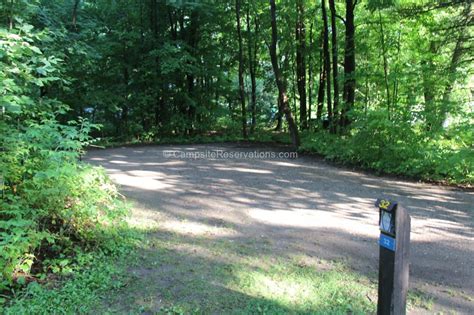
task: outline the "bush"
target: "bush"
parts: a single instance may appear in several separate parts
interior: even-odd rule
[[[51,119],[39,123],[30,124],[24,132],[12,131],[3,140],[2,146],[4,151],[0,159],[0,164],[3,171],[4,185],[0,202],[0,267],[3,271],[0,276],[0,290],[5,290],[12,286],[25,284],[31,277],[48,272],[56,272],[67,271],[79,251],[99,249],[111,252],[115,246],[117,228],[124,224],[124,218],[127,212],[114,185],[109,180],[103,170],[78,162],[80,150],[87,141],[87,132],[91,129],[86,122],[82,122],[79,127],[61,125]]]
[[[321,154],[327,159],[343,163],[361,166],[365,168],[388,174],[403,175],[426,180],[444,180],[452,183],[463,184],[474,184],[474,150],[468,145],[472,139],[472,130],[465,125],[459,125],[440,134],[428,134],[424,131],[418,131],[419,126],[402,120],[395,120],[391,121],[386,118],[386,112],[369,112],[366,117],[353,123],[351,131],[344,135],[335,135],[324,130],[303,133],[301,150]],[[459,135],[463,135],[460,139]]]
[[[71,271],[75,259],[83,252],[99,248],[101,252],[115,250],[118,228],[123,224],[126,211],[115,188],[102,170],[85,165],[77,161],[90,141],[89,132],[99,127],[83,119],[62,123],[58,121],[68,111],[68,106],[47,97],[46,87],[67,85],[67,81],[62,77],[61,60],[55,56],[47,55],[34,44],[50,40],[50,31],[35,32],[31,25],[23,24],[18,20],[15,28],[11,30],[0,29],[0,125],[0,295],[45,275],[50,272]]]

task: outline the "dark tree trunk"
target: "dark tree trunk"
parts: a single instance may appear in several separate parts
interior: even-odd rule
[[[276,116],[277,120],[277,124],[274,130],[277,131],[281,131],[283,123],[282,118],[283,115],[281,111],[281,101],[279,96],[278,98],[278,110]]]
[[[316,115],[318,123],[321,121],[323,110],[324,101],[325,95],[326,75],[327,71],[326,70],[324,56],[323,47],[323,43],[324,29],[321,33],[320,40],[320,58],[319,81],[318,91],[317,102],[317,111]]]
[[[255,29],[253,39],[253,46],[252,43],[252,37],[250,24],[250,4],[247,9],[247,14],[246,18],[248,37],[248,49],[249,67],[251,82],[251,114],[252,118],[251,123],[251,133],[253,133],[255,129],[256,125],[256,70],[257,62],[258,36],[258,31],[259,27],[258,20],[255,16]],[[253,47],[253,53],[252,50],[252,45]]]
[[[313,60],[312,56],[313,50],[313,42],[314,44],[313,35],[313,23],[311,23],[310,28],[309,41],[310,39],[309,45],[308,64],[308,122],[310,122],[311,121],[312,111],[314,80],[313,71]]]
[[[344,105],[341,112],[341,119],[340,123],[343,128],[351,124],[347,114],[353,107],[355,102],[355,89],[356,83],[355,72],[356,68],[355,55],[355,35],[354,12],[357,4],[357,0],[346,0],[345,32],[345,42],[344,65],[344,90],[343,94],[344,98]]]
[[[244,61],[243,58],[243,49],[241,29],[240,14],[241,2],[240,0],[236,0],[235,5],[237,25],[237,34],[238,38],[239,52],[238,56],[239,60],[238,78],[239,82],[239,96],[241,104],[241,111],[242,131],[242,135],[245,140],[247,137],[247,128],[246,113],[245,94],[243,72]]]
[[[325,0],[322,0],[322,8],[323,26],[324,30],[323,37],[323,45],[324,59],[325,77],[326,85],[327,105],[328,119],[330,123],[333,118],[333,113],[331,99],[331,79],[330,81],[331,75],[330,57],[329,48],[329,36],[328,23],[326,5]]]
[[[194,125],[196,122],[196,110],[197,102],[194,90],[195,88],[195,76],[192,72],[187,75],[187,87],[188,97],[192,100],[188,108],[188,128],[187,133],[191,135],[194,131]],[[190,22],[188,36],[188,45],[191,49],[190,54],[193,55],[198,43],[198,34],[199,18],[198,11],[193,10],[190,17]]]
[[[338,50],[337,35],[336,18],[336,14],[335,4],[334,0],[329,0],[329,4],[331,13],[331,25],[332,47],[332,53],[333,87],[334,92],[333,107],[332,109],[333,113],[333,118],[330,123],[331,127],[331,131],[336,132],[336,123],[338,118],[339,102],[339,93],[338,70]]]
[[[277,35],[276,10],[275,0],[270,0],[271,26],[271,35],[272,39],[269,47],[272,65],[273,69],[281,103],[280,107],[282,112],[284,113],[287,121],[290,133],[291,140],[294,147],[298,148],[300,144],[298,129],[293,118],[289,105],[286,88],[286,83],[283,79],[280,70],[278,62],[277,49],[278,36]]]
[[[157,6],[156,0],[151,0],[150,3],[149,19],[150,25],[150,29],[152,30],[155,43],[158,41]],[[158,86],[156,88],[156,92],[154,110],[154,123],[156,128],[158,128],[160,124],[160,120],[162,114],[160,110],[160,92]],[[158,56],[155,59],[155,70],[156,82],[160,76],[159,66],[160,62]]]
[[[72,25],[74,30],[77,31],[77,15],[79,7],[80,1],[81,0],[75,0],[73,8],[72,17]]]
[[[307,115],[306,92],[306,62],[305,58],[306,48],[305,21],[304,23],[304,4],[303,0],[296,0],[297,12],[296,35],[296,69],[298,92],[299,96],[300,110],[300,125],[301,129],[307,129]]]

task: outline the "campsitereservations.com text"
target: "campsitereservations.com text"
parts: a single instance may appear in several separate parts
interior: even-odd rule
[[[291,151],[287,152],[283,151],[278,152],[272,151],[236,151],[214,150],[197,151],[177,150],[167,150],[163,152],[163,158],[186,159],[294,159],[298,157],[298,152]]]

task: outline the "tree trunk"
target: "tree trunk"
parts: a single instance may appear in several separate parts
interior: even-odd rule
[[[8,26],[9,30],[12,30],[14,26],[14,0],[11,0],[10,3],[9,13],[8,18]]]
[[[340,126],[346,127],[350,124],[350,120],[346,114],[354,107],[355,99],[355,91],[356,83],[355,72],[356,68],[355,53],[355,33],[354,12],[357,4],[357,0],[346,0],[345,32],[345,42],[344,65],[344,89],[343,93],[344,99],[344,107],[342,108]]]
[[[192,100],[189,105],[187,110],[188,122],[187,134],[191,135],[194,131],[194,125],[196,122],[196,108],[198,101],[194,92],[195,88],[195,81],[196,79],[194,73],[188,73],[187,76],[187,91],[188,97]],[[197,47],[198,41],[199,15],[197,10],[193,10],[190,17],[190,20],[188,36],[188,44],[191,49],[190,54],[194,53],[195,48]]]
[[[454,84],[456,80],[456,72],[459,64],[463,55],[467,50],[463,45],[464,42],[467,42],[466,35],[466,27],[473,24],[474,18],[474,5],[471,1],[471,3],[466,3],[463,11],[460,18],[461,22],[463,25],[457,38],[455,47],[452,56],[448,69],[448,75],[446,84],[444,89],[440,111],[438,118],[434,127],[438,130],[442,128],[443,124],[446,119],[448,114],[451,101],[451,96]]]
[[[242,135],[245,140],[247,137],[246,107],[245,98],[245,94],[243,72],[243,62],[244,64],[243,55],[242,38],[241,29],[240,14],[241,2],[240,0],[236,0],[235,5],[237,25],[237,31],[239,50],[238,56],[239,60],[238,78],[239,82],[239,94],[241,105],[241,111],[242,131]]]
[[[448,79],[444,89],[440,111],[434,126],[437,129],[441,129],[446,118],[450,101],[451,93],[453,89],[457,67],[462,55],[462,41],[463,43],[462,35],[460,35],[456,43],[448,70]]]
[[[286,87],[286,83],[283,79],[280,70],[278,62],[277,49],[278,36],[277,35],[276,10],[275,0],[270,0],[271,26],[271,35],[272,39],[269,47],[271,60],[277,86],[279,93],[279,97],[281,101],[281,105],[280,106],[281,110],[285,115],[288,124],[291,140],[294,147],[298,148],[300,144],[298,129],[293,118],[291,111],[289,107],[287,94]]]
[[[334,0],[329,0],[329,4],[331,13],[331,19],[332,53],[333,87],[334,92],[333,109],[332,107],[333,114],[333,118],[330,122],[332,132],[336,132],[336,123],[338,118],[339,102],[339,93],[338,70],[338,50],[337,37],[336,16],[336,12]]]
[[[75,0],[73,8],[72,17],[72,25],[75,31],[77,31],[77,15],[80,2],[80,0]]]
[[[382,53],[383,62],[384,78],[385,86],[386,90],[387,106],[388,118],[390,121],[391,117],[391,113],[390,90],[388,75],[388,67],[387,52],[385,42],[385,38],[383,24],[381,13],[379,10],[379,18],[380,34]]]
[[[313,95],[314,82],[313,71],[313,60],[312,56],[313,50],[313,24],[312,22],[310,26],[310,30],[309,39],[310,39],[309,46],[308,65],[308,121],[311,122],[312,111]]]
[[[292,113],[294,114],[294,118],[296,126],[298,126],[298,111],[297,100],[298,78],[296,66],[296,60],[292,58],[292,63],[291,70],[293,75],[292,94],[293,106]],[[290,58],[285,58],[285,60],[290,60]],[[288,67],[284,67],[284,69],[288,69]],[[291,104],[290,107],[291,109]]]
[[[319,81],[318,91],[317,102],[317,115],[316,113],[318,123],[321,121],[323,109],[325,93],[326,78],[326,74],[327,70],[326,71],[324,56],[323,45],[324,29],[321,33],[320,40],[320,58]]]
[[[307,121],[306,86],[306,63],[305,59],[306,45],[305,24],[304,19],[304,4],[303,0],[297,0],[296,3],[297,11],[296,34],[296,69],[298,92],[299,96],[300,110],[300,125],[301,129],[307,129]]]
[[[324,30],[323,37],[324,65],[326,77],[326,88],[327,102],[327,106],[328,118],[330,124],[333,118],[333,113],[331,101],[331,79],[330,81],[331,73],[330,61],[329,44],[329,37],[328,22],[327,15],[326,4],[325,0],[322,0],[322,8],[323,26]]]
[[[253,135],[256,125],[256,66],[257,62],[256,60],[257,56],[258,42],[257,36],[259,27],[257,18],[255,16],[255,24],[254,41],[252,45],[252,37],[250,24],[250,4],[247,9],[247,13],[246,20],[247,24],[248,40],[248,50],[249,66],[251,82],[251,114],[252,118],[251,123],[251,132]],[[253,45],[253,53],[252,51],[252,47]]]
[[[426,121],[426,129],[430,131],[436,116],[435,100],[434,83],[434,79],[432,75],[434,71],[433,59],[436,54],[437,49],[434,41],[430,41],[429,50],[427,55],[421,63],[423,72],[422,77],[424,104],[425,119]]]
[[[282,105],[281,104],[281,100],[279,96],[278,97],[278,110],[276,116],[277,120],[277,124],[274,130],[277,131],[281,131],[283,123],[282,118],[283,115],[281,109]]]

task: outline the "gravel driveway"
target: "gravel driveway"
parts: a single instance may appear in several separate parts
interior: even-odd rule
[[[157,210],[169,216],[192,222],[220,226],[233,226],[235,241],[265,240],[277,255],[286,256],[304,254],[323,259],[342,260],[355,270],[376,279],[378,264],[378,212],[374,205],[375,198],[385,196],[398,201],[408,209],[412,218],[410,281],[412,286],[434,298],[434,310],[449,310],[462,313],[474,313],[473,223],[474,193],[453,188],[380,177],[333,166],[313,157],[250,159],[258,151],[271,156],[288,151],[285,147],[244,144],[217,144],[213,145],[183,145],[126,147],[88,152],[86,159],[105,168],[127,197],[141,207],[141,217],[133,218],[140,221]],[[222,157],[234,154],[231,160]]]

